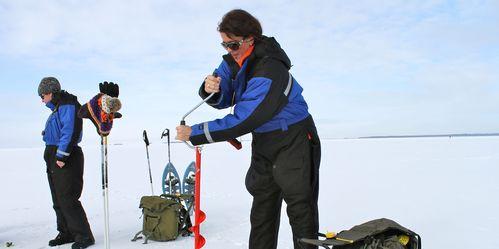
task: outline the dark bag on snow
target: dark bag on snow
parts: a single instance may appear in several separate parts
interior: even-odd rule
[[[192,226],[188,212],[182,204],[182,199],[192,198],[192,195],[181,195],[183,196],[167,195],[164,194],[160,196],[142,196],[139,207],[142,208],[143,216],[143,229],[137,233],[131,241],[135,241],[141,238],[140,234],[144,234],[145,238],[144,244],[146,244],[149,239],[156,241],[166,241],[175,240],[179,235],[186,236],[190,234],[189,228]]]
[[[349,230],[342,231],[333,237],[322,240],[301,238],[299,242],[306,244],[310,244],[322,247],[328,249],[421,249],[421,239],[419,235],[391,220],[383,218],[370,221],[353,227]]]

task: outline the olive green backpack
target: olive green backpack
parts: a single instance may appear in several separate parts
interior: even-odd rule
[[[145,236],[144,244],[147,244],[149,239],[156,241],[166,241],[175,240],[179,235],[186,236],[190,235],[192,233],[188,230],[192,225],[190,220],[189,213],[182,204],[182,200],[185,199],[192,198],[192,195],[165,195],[165,194],[158,196],[142,196],[139,207],[142,208],[143,218],[143,229],[137,233],[131,241],[135,241],[142,238],[141,233]]]

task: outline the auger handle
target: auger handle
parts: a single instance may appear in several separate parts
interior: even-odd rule
[[[185,118],[189,115],[200,106],[206,102],[210,99],[215,95],[215,93],[211,93],[209,96],[204,99],[198,104],[193,108],[186,113],[182,118],[180,122],[180,125],[186,125]],[[242,149],[242,145],[240,141],[239,141],[235,138],[228,140],[227,141],[238,150]],[[185,144],[192,149],[196,148],[195,147],[187,142],[188,141],[184,141]],[[215,69],[212,75],[215,77],[218,77],[218,74]]]
[[[182,118],[180,122],[180,125],[186,125],[185,118],[189,115],[200,106],[206,102],[210,99],[216,94],[213,92],[194,107],[185,114]],[[188,141],[183,141],[189,148],[193,149],[196,147],[186,142]],[[218,72],[217,74],[216,69],[212,74],[213,76],[218,77]]]

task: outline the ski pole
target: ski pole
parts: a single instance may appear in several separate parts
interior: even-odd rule
[[[164,174],[164,178],[163,181],[167,180],[168,186],[169,194],[174,194],[173,186],[177,184],[177,183],[172,181],[172,176],[174,180],[179,178],[174,176],[177,174],[171,172],[166,175],[166,177]],[[169,167],[174,168],[173,164],[171,163],[170,148],[170,132],[168,128],[167,128],[162,132],[161,139],[166,136],[167,137],[168,155],[168,163],[166,167],[168,168]],[[163,186],[163,191],[164,193],[165,189]]]
[[[146,130],[144,130],[143,133],[143,139],[146,145],[146,149],[148,165],[149,176],[151,187],[151,191],[153,196],[154,194],[152,178],[150,163],[150,159],[149,154],[148,147],[150,143],[148,139]]]
[[[99,93],[93,97],[90,101],[83,105],[78,111],[78,117],[90,119],[96,128],[101,138],[101,160],[102,182],[104,205],[104,232],[105,248],[110,249],[109,222],[109,208],[108,175],[108,143],[107,136],[109,135],[113,125],[113,119],[123,117],[118,111],[121,109],[121,102],[118,98],[119,92],[119,85],[112,82],[108,82],[99,83]],[[106,108],[103,108],[105,103]]]
[[[104,202],[104,226],[105,231],[104,236],[105,244],[105,248],[108,249],[110,248],[109,233],[109,214],[108,181],[108,168],[107,151],[107,147],[108,143],[107,140],[107,136],[101,136],[101,143],[102,173],[102,183]]]
[[[161,139],[166,136],[167,137],[168,153],[168,162],[171,163],[170,154],[170,132],[168,128],[166,128],[162,133],[160,140]]]

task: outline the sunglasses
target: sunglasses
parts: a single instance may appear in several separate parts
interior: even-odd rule
[[[238,50],[240,47],[245,41],[244,39],[239,41],[222,42],[221,44],[225,49]]]

